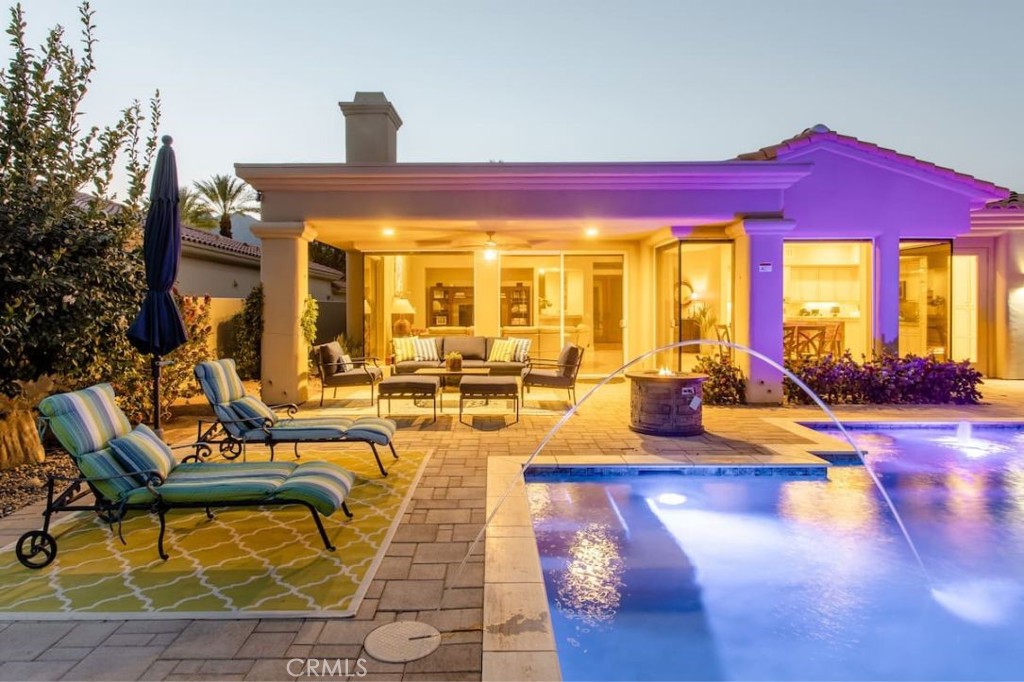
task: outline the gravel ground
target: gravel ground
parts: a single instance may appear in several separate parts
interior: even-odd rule
[[[59,450],[47,452],[45,461],[40,464],[31,464],[0,471],[0,518],[13,513],[19,509],[45,497],[46,491],[46,478],[49,473],[70,477],[78,475],[77,469],[67,454]]]

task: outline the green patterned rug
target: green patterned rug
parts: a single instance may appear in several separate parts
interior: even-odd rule
[[[322,521],[337,551],[331,553],[324,548],[309,511],[303,507],[239,508],[213,509],[216,517],[209,521],[201,509],[169,512],[165,548],[171,558],[161,562],[155,549],[159,526],[155,515],[136,513],[122,524],[127,545],[122,545],[115,532],[90,513],[59,514],[50,529],[59,544],[55,562],[42,570],[25,569],[16,559],[13,544],[0,551],[0,620],[72,618],[250,618],[345,617],[354,615],[388,546],[429,455],[422,452],[402,452],[398,461],[385,451],[381,455],[390,476],[381,479],[369,451],[323,447],[313,455],[308,445],[303,460],[322,459],[336,462],[358,474],[347,503],[355,518],[347,520],[341,511]]]

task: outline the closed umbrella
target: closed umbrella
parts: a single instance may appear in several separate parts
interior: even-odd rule
[[[144,233],[144,256],[147,286],[146,296],[138,315],[128,331],[128,339],[141,353],[152,354],[154,429],[160,431],[159,389],[161,358],[183,344],[187,337],[182,319],[171,292],[177,276],[181,247],[176,163],[170,136],[164,136],[156,161]]]

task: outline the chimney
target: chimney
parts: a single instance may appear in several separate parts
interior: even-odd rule
[[[346,162],[351,163],[395,163],[397,159],[397,131],[403,122],[383,92],[356,92],[353,102],[338,102],[346,121]]]

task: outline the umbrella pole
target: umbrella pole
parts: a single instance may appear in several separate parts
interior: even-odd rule
[[[154,354],[152,358],[153,394],[153,424],[155,433],[162,438],[160,399],[160,386],[161,368],[160,355]]]

